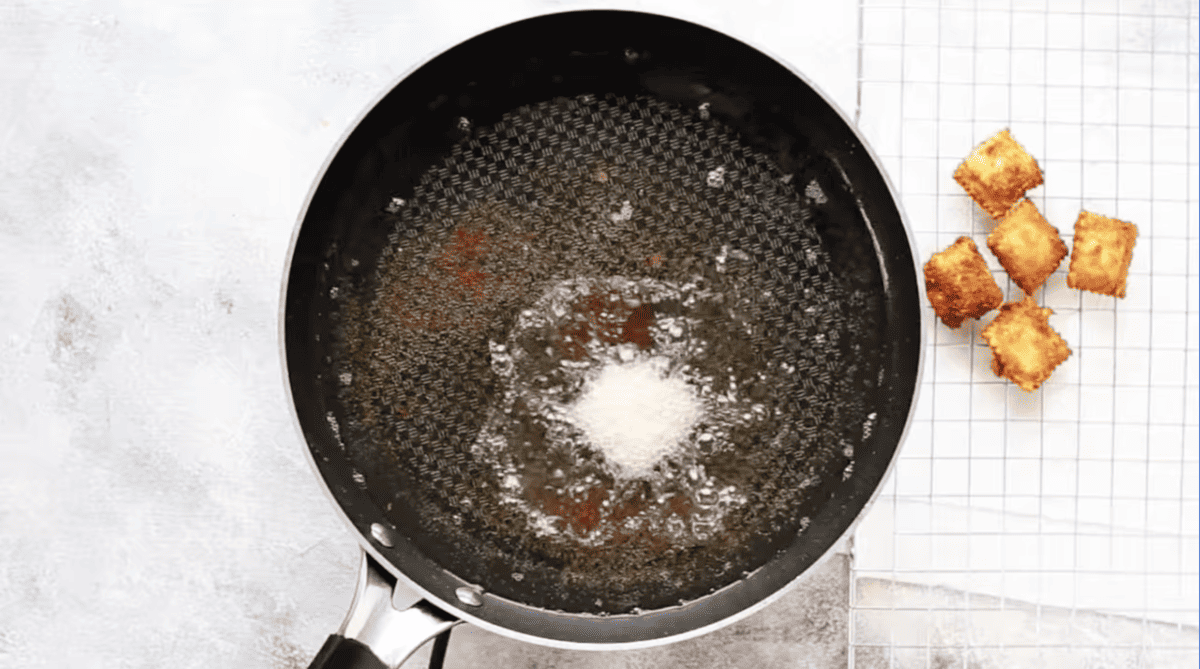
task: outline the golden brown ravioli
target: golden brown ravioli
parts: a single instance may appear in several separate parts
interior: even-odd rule
[[[924,272],[927,295],[938,317],[949,327],[957,329],[966,318],[978,318],[1003,303],[1003,294],[992,276],[984,259],[971,239],[964,236],[943,251],[933,254],[924,267]]]
[[[1032,295],[1058,267],[1068,251],[1056,228],[1049,224],[1029,199],[1023,199],[1008,211],[988,236],[987,245],[1013,280],[1027,294]]]
[[[955,171],[954,178],[979,205],[993,218],[999,218],[1030,189],[1043,183],[1043,175],[1035,159],[1018,144],[1005,129],[977,146]]]
[[[1125,296],[1126,281],[1138,230],[1133,223],[1105,217],[1091,212],[1081,211],[1075,224],[1073,245],[1067,281],[1069,287],[1121,298]]]
[[[993,353],[992,368],[996,375],[1010,380],[1026,391],[1033,391],[1050,376],[1055,367],[1067,359],[1071,352],[1063,338],[1049,326],[1048,318],[1054,312],[1048,308],[1041,308],[1027,295],[1021,302],[1012,302],[1002,305],[998,314],[982,333]]]

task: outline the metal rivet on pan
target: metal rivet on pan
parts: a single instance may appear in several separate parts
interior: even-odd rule
[[[385,547],[390,548],[394,546],[394,542],[391,530],[385,526],[379,523],[373,523],[371,526],[371,535],[377,542]]]
[[[475,588],[464,586],[456,589],[456,595],[463,604],[474,607],[481,606],[483,602],[481,592]]]

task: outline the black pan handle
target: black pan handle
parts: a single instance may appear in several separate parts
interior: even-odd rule
[[[308,669],[390,669],[366,645],[354,639],[350,639],[338,634],[332,634],[328,638],[310,665]]]
[[[357,590],[349,611],[338,632],[330,635],[310,665],[308,669],[395,669],[428,640],[438,637],[430,663],[439,669],[451,628],[462,621],[426,601],[419,601],[408,609],[398,610],[391,605],[395,584],[388,573],[364,552]]]

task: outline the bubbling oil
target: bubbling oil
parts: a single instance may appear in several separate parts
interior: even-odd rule
[[[762,389],[779,385],[768,367],[751,372],[747,360],[714,358],[713,352],[739,350],[713,339],[744,337],[746,328],[726,304],[725,295],[710,288],[700,275],[685,283],[617,277],[571,279],[557,283],[521,314],[506,341],[489,341],[492,369],[504,387],[473,447],[473,454],[490,464],[500,484],[502,503],[525,516],[534,533],[547,540],[596,546],[620,541],[634,534],[658,537],[678,548],[702,543],[723,531],[728,513],[747,504],[743,481],[729,472],[720,475],[707,470],[703,460],[743,449],[746,436],[769,429],[779,412]],[[669,429],[624,414],[590,417],[634,424],[609,431],[622,439],[601,445],[579,414],[587,409],[590,388],[614,368],[652,370],[663,383],[641,377],[647,388],[627,388],[650,402],[664,402],[650,393],[666,394],[669,407],[660,420],[684,422]],[[651,461],[628,456],[627,450],[643,437],[640,428],[663,440]],[[691,402],[679,402],[680,389],[685,388]]]
[[[801,166],[783,173],[776,159],[741,141],[735,132],[658,100],[609,97],[552,100],[513,111],[494,127],[478,127],[446,160],[423,175],[412,197],[391,199],[379,221],[390,226],[385,248],[340,283],[330,354],[340,442],[397,528],[446,569],[514,600],[558,610],[617,613],[664,606],[726,586],[761,566],[794,540],[839,484],[859,443],[879,368],[879,281],[871,239],[843,221],[858,219],[853,200],[840,199],[836,171]],[[620,458],[609,438],[623,431],[598,428],[587,401],[616,369],[667,387],[672,398],[657,397],[676,419],[633,460]],[[822,199],[790,185],[793,173],[818,180]],[[334,248],[328,256],[334,269],[347,260]]]

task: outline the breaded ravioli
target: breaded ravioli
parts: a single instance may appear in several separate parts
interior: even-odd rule
[[[955,179],[981,208],[994,218],[1000,218],[1023,196],[1026,191],[1043,183],[1043,175],[1035,159],[1018,144],[1005,129],[982,143],[959,165],[954,174]]]
[[[1067,282],[1070,287],[1120,298],[1125,296],[1126,282],[1138,231],[1135,224],[1081,210],[1074,227],[1074,237]]]
[[[996,375],[1010,380],[1026,391],[1036,390],[1051,374],[1056,367],[1068,358],[1071,352],[1063,338],[1049,326],[1048,318],[1054,312],[1048,308],[1041,308],[1027,295],[1021,302],[1010,302],[1001,306],[998,314],[982,333],[993,353],[992,368]]]
[[[957,329],[966,318],[978,318],[1003,303],[1003,294],[992,276],[984,259],[972,239],[965,237],[960,237],[948,248],[932,255],[924,268],[925,283],[928,298],[939,318],[949,327]]]
[[[988,236],[987,245],[1009,275],[1026,294],[1032,295],[1058,267],[1068,251],[1056,228],[1049,224],[1029,199],[1023,199],[1008,211]]]

